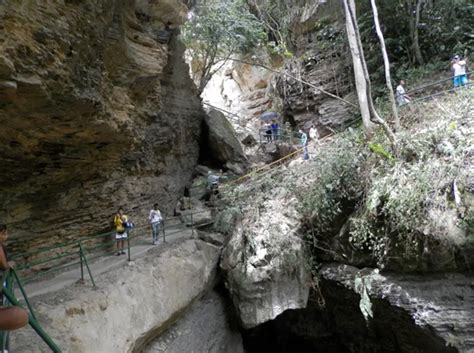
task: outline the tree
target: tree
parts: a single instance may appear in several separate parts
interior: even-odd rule
[[[201,94],[213,75],[222,68],[231,56],[238,53],[244,54],[257,47],[265,38],[265,33],[259,20],[250,12],[244,0],[208,0],[197,4],[194,10],[190,13],[188,22],[183,29],[182,36],[191,58],[191,62],[193,78],[198,86],[198,93]]]
[[[367,135],[370,136],[374,123],[382,125],[386,134],[392,143],[396,144],[396,137],[386,122],[380,116],[376,110],[373,101],[371,84],[363,49],[356,17],[355,0],[343,0],[346,22],[346,27],[351,54],[353,61],[356,88],[364,126]]]
[[[394,94],[392,85],[391,80],[390,68],[390,64],[385,44],[383,33],[380,26],[378,13],[377,6],[375,0],[371,0],[371,4],[373,12],[375,26],[377,34],[379,38],[382,54],[384,62],[385,73],[386,83],[392,107],[392,112],[394,117],[395,129],[397,132],[400,128],[400,122]]]

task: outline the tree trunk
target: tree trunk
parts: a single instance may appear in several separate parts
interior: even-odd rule
[[[360,110],[362,116],[363,126],[367,134],[369,134],[373,127],[370,116],[369,104],[367,98],[367,85],[365,80],[361,58],[361,54],[358,47],[354,24],[350,12],[350,0],[344,0],[344,5],[346,21],[346,28],[353,64],[354,73],[356,88]]]
[[[414,58],[413,62],[423,66],[424,60],[420,50],[419,41],[419,35],[418,28],[420,20],[421,8],[424,0],[415,0],[414,4],[412,0],[406,1],[408,11],[409,19],[409,26],[411,42],[411,48]]]
[[[356,16],[355,1],[353,0],[343,0],[346,13],[346,29],[349,24],[348,32],[349,42],[355,44],[354,51],[351,46],[351,50],[352,58],[357,57],[357,66],[362,68],[362,76],[365,83],[365,90],[359,94],[359,89],[357,86],[357,78],[356,69],[359,74],[359,69],[354,64],[354,70],[356,77],[356,86],[358,93],[360,104],[367,102],[369,113],[369,123],[373,122],[382,126],[387,136],[395,148],[396,143],[396,137],[388,125],[379,115],[375,108],[372,97],[372,88],[368,70],[364,55],[363,48]],[[371,125],[370,123],[366,129],[370,131]],[[365,96],[361,101],[360,97],[363,95]],[[349,18],[349,22],[347,22],[347,18]],[[361,113],[362,111],[362,105],[361,107]]]
[[[421,52],[419,44],[419,33],[418,29],[420,20],[421,8],[424,0],[417,0],[416,10],[415,17],[414,36],[413,41],[414,49],[416,58],[419,64],[422,65],[424,64],[424,60],[422,55]]]
[[[377,34],[380,42],[384,63],[386,84],[389,92],[389,96],[391,103],[392,111],[394,118],[395,129],[396,131],[400,130],[400,121],[394,93],[391,81],[390,66],[388,55],[386,49],[384,38],[380,25],[377,7],[375,0],[371,0],[371,3],[374,16],[374,21],[376,29]]]

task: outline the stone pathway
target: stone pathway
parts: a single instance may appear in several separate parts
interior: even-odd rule
[[[77,282],[81,278],[80,267],[78,264],[71,269],[63,272],[58,273],[53,277],[38,281],[25,285],[25,291],[30,299],[43,294],[54,292],[60,290]],[[118,256],[114,255],[105,255],[88,264],[95,281],[97,276],[104,273],[121,266],[126,263],[128,259],[127,255]],[[130,247],[131,261],[140,257],[150,249],[155,247],[163,246],[163,240],[161,235],[159,244],[155,246],[151,244],[151,239],[149,239],[149,234],[145,235],[146,231],[142,231],[144,235],[139,235],[140,241],[139,243]],[[193,230],[181,224],[177,224],[166,227],[166,232],[172,234],[166,237],[166,244],[171,244],[179,240],[192,237]],[[86,268],[84,265],[84,285],[88,287],[92,285]],[[21,293],[17,292],[17,297],[22,298]]]

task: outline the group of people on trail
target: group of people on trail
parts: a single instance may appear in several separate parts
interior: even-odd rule
[[[268,124],[262,129],[265,133],[265,139],[267,142],[276,141],[280,139],[280,128],[278,123],[274,120],[272,120],[271,124]]]
[[[451,71],[453,83],[454,88],[458,88],[463,87],[468,85],[468,76],[467,61],[460,56],[456,54],[452,59],[450,63],[451,67]],[[399,84],[396,88],[396,95],[395,93],[397,104],[400,106],[410,103],[411,98],[406,92],[405,87],[406,83],[405,80],[400,80]]]
[[[113,222],[115,233],[116,246],[117,252],[117,256],[124,255],[125,253],[124,249],[125,245],[125,242],[128,238],[129,234],[128,234],[131,229],[134,228],[134,223],[130,221],[128,216],[124,212],[123,208],[120,207],[114,217]],[[157,203],[155,203],[149,213],[148,220],[151,228],[152,242],[153,245],[157,245],[159,239],[160,225],[163,220]]]
[[[314,124],[310,126],[309,132],[309,136],[308,140],[308,134],[302,129],[301,128],[298,132],[300,136],[299,144],[302,146],[303,154],[303,160],[308,160],[309,158],[308,146],[308,142],[310,138],[311,141],[317,141],[319,138],[319,134]]]

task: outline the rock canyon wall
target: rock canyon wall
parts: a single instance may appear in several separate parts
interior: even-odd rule
[[[0,161],[2,168],[0,179],[0,219],[9,223],[13,237],[21,239],[22,248],[31,248],[110,229],[111,216],[121,205],[138,224],[152,203],[159,202],[165,213],[171,211],[190,178],[199,155],[199,138],[203,112],[188,73],[189,69],[182,58],[184,49],[176,38],[178,27],[186,18],[187,6],[179,0],[153,1],[100,0],[54,2],[0,1]]]

